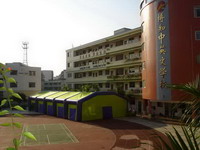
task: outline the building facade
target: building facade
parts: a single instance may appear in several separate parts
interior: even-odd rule
[[[166,116],[173,116],[175,112],[175,114],[181,115],[182,111],[181,108],[174,112],[172,110],[174,103],[179,102],[181,97],[183,93],[167,88],[166,87],[167,84],[184,84],[193,81],[200,73],[200,1],[198,0],[142,0],[140,7],[141,9],[142,27],[143,29],[141,41],[143,45],[142,54],[142,61],[145,67],[142,71],[142,79],[144,86],[142,90],[143,106],[143,111],[149,113],[154,113]]]
[[[142,0],[140,7],[140,13],[142,20],[141,27],[132,30],[125,28],[115,31],[113,36],[102,39],[77,47],[70,49],[66,51],[67,57],[67,85],[71,88],[78,88],[82,85],[90,83],[97,83],[102,91],[121,89],[134,95],[139,92],[142,96],[141,100],[135,98],[131,105],[136,111],[145,114],[151,114],[171,117],[176,116],[181,116],[183,111],[184,105],[174,109],[173,108],[176,104],[181,101],[182,93],[178,91],[172,90],[166,87],[167,84],[184,84],[193,81],[200,73],[200,1],[198,0]]]
[[[52,90],[54,91],[58,91],[62,90],[65,86],[66,82],[65,84],[66,80],[66,70],[64,70],[60,73],[61,74],[55,77],[53,77],[53,71],[45,71],[44,77],[44,79],[42,81],[42,90],[44,91],[48,91]],[[52,77],[50,78],[46,78],[48,77]],[[47,77],[45,77],[46,74]],[[44,80],[45,79],[47,80]]]
[[[53,77],[54,75],[52,70],[42,70],[42,81],[46,81],[53,80]]]
[[[11,72],[7,73],[8,77],[11,77],[15,79],[17,83],[11,83],[7,86],[13,89],[16,92],[25,94],[27,96],[33,95],[41,91],[41,68],[39,67],[32,67],[25,65],[21,63],[5,63],[6,66],[11,68]]]
[[[124,28],[115,31],[113,36],[108,37],[77,47],[70,49],[66,51],[67,59],[66,63],[67,67],[66,69],[67,73],[67,78],[66,83],[69,88],[75,89],[79,89],[82,85],[89,84],[97,84],[101,91],[112,91],[121,90],[126,92],[133,93],[136,95],[141,95],[141,86],[142,88],[141,75],[142,66],[141,59],[141,40],[140,42],[141,34],[141,28],[131,29]]]

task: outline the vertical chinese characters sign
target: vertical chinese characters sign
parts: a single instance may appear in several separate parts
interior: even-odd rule
[[[156,53],[157,57],[156,58],[157,66],[156,70],[157,78],[157,100],[170,100],[171,98],[171,93],[170,89],[166,88],[166,85],[170,83],[171,83],[170,72],[170,50],[169,31],[169,23],[168,4],[168,0],[159,0],[155,3],[156,15],[156,21]]]

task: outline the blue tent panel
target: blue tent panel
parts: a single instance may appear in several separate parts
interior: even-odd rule
[[[58,107],[58,109],[57,116],[63,118],[64,118],[64,107]]]
[[[47,113],[48,115],[52,115],[53,116],[54,115],[53,106],[54,105],[48,105]]]

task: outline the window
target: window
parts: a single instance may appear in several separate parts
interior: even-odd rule
[[[123,40],[119,41],[117,41],[116,44],[116,46],[120,46],[123,45]]]
[[[103,84],[101,83],[99,83],[99,88],[102,88],[103,86]]]
[[[36,72],[34,71],[29,71],[29,76],[35,76],[36,74]]]
[[[116,69],[116,75],[123,75],[124,73],[124,69],[122,68],[118,68],[120,69]]]
[[[17,72],[19,71],[15,70],[11,70],[10,75],[17,75]]]
[[[70,63],[67,63],[67,66],[70,67]]]
[[[88,72],[88,76],[92,76],[92,72]]]
[[[82,77],[86,77],[86,73],[84,73],[86,72],[82,73]]]
[[[105,70],[105,75],[109,75],[109,70]]]
[[[130,82],[129,85],[130,88],[134,88],[135,86],[135,82]]]
[[[99,71],[99,75],[102,75],[103,74],[102,71]]]
[[[200,6],[196,6],[195,8],[194,6],[194,17],[196,18],[200,18]]]
[[[35,86],[35,82],[29,82],[29,86],[30,88],[34,88]]]
[[[68,78],[71,78],[72,76],[72,74],[70,73],[68,73]]]
[[[67,54],[67,57],[71,56],[70,55],[69,51]]]
[[[80,73],[75,73],[75,78],[82,78],[82,74]]]
[[[105,86],[106,88],[110,88],[110,83],[106,83]]]
[[[10,83],[10,87],[12,88],[16,88],[17,87],[17,83]]]
[[[195,31],[195,40],[200,40],[200,31]]]
[[[123,54],[119,54],[121,55],[116,55],[116,61],[123,60]]]

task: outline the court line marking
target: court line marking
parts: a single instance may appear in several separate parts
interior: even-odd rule
[[[24,124],[22,131],[20,138],[20,141],[22,141],[23,135],[22,135],[24,131],[25,126]],[[24,142],[22,143],[24,144]],[[24,145],[24,146],[25,146],[26,145]]]
[[[24,145],[25,147],[26,140],[26,136],[24,136]],[[27,128],[25,128],[25,131],[27,131]]]
[[[64,127],[69,133],[71,137],[70,138],[75,142],[73,143],[78,143],[79,141],[78,140],[67,127],[65,124],[62,124]]]
[[[75,142],[71,136],[70,137],[68,132],[67,134],[67,131],[64,129],[63,124],[59,124],[61,127],[65,132],[67,137],[70,138],[71,141],[75,143]]]
[[[61,123],[59,124],[41,124],[31,125],[27,126],[27,127],[23,126],[23,133],[25,129],[25,131],[28,131],[28,127],[32,126],[35,127],[33,126],[39,127],[35,129],[37,130],[33,130],[36,131],[40,132],[38,130],[38,129],[40,126],[43,126],[44,129],[42,130],[46,130],[46,126],[44,125],[59,125],[60,126],[62,130],[64,130],[66,135],[72,142],[76,143],[80,142],[78,140],[66,126],[65,124]],[[26,143],[26,137],[24,137],[23,146],[24,146],[28,145]],[[48,134],[46,134],[47,138],[48,144],[51,144]],[[23,138],[21,135],[21,140]],[[41,142],[37,141],[40,142],[38,144]]]
[[[45,124],[43,124],[44,130],[46,130]]]
[[[48,134],[45,136],[47,136],[48,144],[50,144],[50,142]]]

